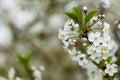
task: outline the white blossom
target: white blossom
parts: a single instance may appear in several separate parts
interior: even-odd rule
[[[88,38],[91,43],[92,41],[95,46],[99,46],[99,45],[101,42],[101,36],[100,38],[101,34],[100,32],[91,32],[88,34]]]
[[[9,80],[13,80],[15,76],[15,72],[14,68],[10,68],[10,70],[8,72],[8,76]]]
[[[94,60],[98,57],[100,57],[101,53],[101,48],[99,47],[93,46],[89,46],[87,52],[89,55],[90,53],[90,58]]]
[[[86,59],[86,55],[85,54],[81,54],[77,56],[77,61],[80,66],[86,66],[84,65],[88,64],[88,60]]]
[[[107,73],[111,76],[113,76],[115,72],[116,74],[117,70],[117,67],[116,69],[117,65],[113,63],[114,64],[107,64],[106,66],[105,73]]]

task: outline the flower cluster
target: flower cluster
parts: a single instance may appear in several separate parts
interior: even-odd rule
[[[106,16],[104,15],[100,15],[96,16],[94,15],[98,12],[94,11],[92,11],[89,13],[88,14],[87,7],[83,7],[83,11],[79,11],[81,10],[77,8],[73,8],[73,13],[69,12],[68,12],[65,14],[71,18],[65,23],[64,28],[59,30],[59,34],[58,35],[59,39],[61,39],[64,45],[64,48],[67,49],[68,53],[71,55],[72,55],[73,60],[77,62],[80,66],[86,69],[89,77],[89,80],[103,80],[103,78],[107,78],[108,80],[112,80],[114,79],[114,75],[117,71],[117,66],[114,62],[116,59],[115,54],[110,52],[113,50],[113,45],[114,41],[110,38],[109,29],[110,31],[110,25],[106,22],[102,22],[102,19]]]

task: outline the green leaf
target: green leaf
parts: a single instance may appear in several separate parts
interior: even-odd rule
[[[74,6],[73,11],[73,13],[77,16],[79,23],[82,24],[83,18],[82,12],[81,12],[79,8],[75,8]]]
[[[21,56],[18,56],[19,60],[19,63],[25,66],[27,66],[27,61],[25,60],[26,59]]]
[[[78,21],[77,17],[74,13],[70,12],[65,12],[65,14],[69,17],[74,20],[75,23],[79,22]]]
[[[112,56],[109,56],[106,61],[107,61],[109,64],[112,59]]]
[[[113,76],[109,76],[108,74],[108,79],[110,80],[114,80],[114,76],[115,78],[114,74]]]
[[[25,56],[19,55],[19,57],[18,55],[19,61],[23,66],[27,66],[32,56],[32,52],[30,52]]]
[[[87,23],[88,22],[92,19],[95,14],[96,16],[97,11],[91,11],[85,18],[85,22]]]
[[[32,52],[29,52],[27,56],[26,55],[26,60],[30,61],[31,58],[33,54]]]

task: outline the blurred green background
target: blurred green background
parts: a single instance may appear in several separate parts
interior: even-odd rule
[[[116,44],[115,51],[117,56],[120,56],[120,26],[120,0],[0,0],[0,76],[7,76],[7,71],[10,67],[14,67],[16,71],[16,75],[22,77],[27,76],[25,71],[21,64],[18,63],[18,55],[26,55],[30,52],[32,51],[33,55],[30,61],[29,65],[31,66],[33,65],[38,66],[42,65],[46,68],[45,69],[42,73],[42,79],[45,80],[87,80],[86,74],[84,69],[83,69],[71,60],[71,56],[63,49],[63,44],[59,41],[57,36],[58,32],[59,29],[62,28],[68,17],[64,14],[64,12],[69,11],[71,11],[73,7],[79,7],[80,9],[84,6],[88,6],[88,11],[93,10],[98,10],[100,14],[105,14],[106,16],[105,20],[111,24],[111,37],[115,39]]]

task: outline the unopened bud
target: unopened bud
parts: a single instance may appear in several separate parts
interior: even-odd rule
[[[87,12],[87,7],[85,5],[83,8],[84,13],[86,14]]]
[[[103,15],[98,15],[98,19],[100,19],[102,16]]]
[[[73,42],[77,42],[77,40],[73,40]]]
[[[104,13],[101,17],[101,18],[105,18],[105,17]]]
[[[87,43],[83,43],[83,46],[86,47],[87,47]]]
[[[83,10],[85,10],[86,12],[87,9],[86,5],[85,7],[84,5]]]

